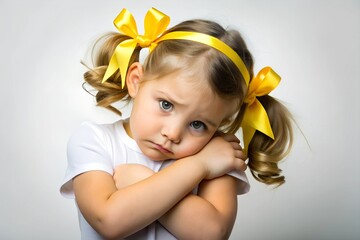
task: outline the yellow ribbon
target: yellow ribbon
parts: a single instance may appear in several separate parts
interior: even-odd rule
[[[245,64],[236,52],[226,44],[220,40],[212,36],[206,34],[195,32],[187,32],[183,31],[171,32],[161,36],[166,29],[170,21],[168,16],[154,8],[151,8],[147,13],[144,20],[145,26],[145,35],[139,35],[138,33],[136,23],[131,13],[124,8],[115,19],[114,24],[119,31],[130,38],[120,43],[116,48],[110,60],[109,64],[102,81],[103,83],[119,69],[122,79],[122,88],[124,87],[127,70],[130,59],[135,49],[138,45],[143,48],[148,47],[152,50],[161,41],[174,39],[189,40],[205,44],[218,50],[223,53],[233,61],[243,76],[247,86],[249,85],[250,76]]]
[[[104,82],[110,77],[120,68],[120,72],[122,80],[122,88],[124,87],[126,75],[128,67],[129,61],[135,49],[138,45],[143,48],[148,47],[153,48],[155,43],[154,42],[155,39],[166,30],[167,27],[170,22],[170,18],[166,15],[154,8],[151,8],[147,13],[145,17],[144,24],[145,35],[139,35],[137,30],[137,26],[135,21],[131,13],[127,9],[123,9],[115,19],[114,22],[115,27],[122,33],[130,37],[130,38],[120,43],[116,48],[110,60],[109,65],[104,75],[102,82]]]
[[[206,34],[195,32],[175,31],[177,32],[171,32],[164,35],[155,41],[158,42],[168,40],[189,40],[201,43],[212,47],[225,54],[228,58],[232,60],[237,67],[244,78],[247,87],[249,84],[250,76],[245,64],[237,53],[229,46],[220,40],[212,36]]]
[[[245,112],[242,124],[244,141],[245,151],[247,151],[250,142],[256,130],[261,132],[273,139],[274,139],[274,135],[272,130],[268,116],[265,109],[257,98],[257,97],[266,95],[276,88],[279,83],[281,79],[279,75],[269,67],[264,67],[258,74],[250,83],[247,96],[244,101],[244,102],[248,104],[247,108]]]

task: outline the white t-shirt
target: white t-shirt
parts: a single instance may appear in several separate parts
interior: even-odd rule
[[[141,164],[157,172],[175,161],[173,160],[161,161],[153,161],[145,156],[141,151],[134,140],[128,136],[123,126],[123,121],[120,120],[111,124],[97,124],[89,122],[82,123],[78,130],[73,134],[68,143],[67,152],[68,165],[63,183],[60,190],[61,194],[65,197],[70,198],[74,198],[72,179],[76,176],[87,171],[97,170],[101,170],[113,175],[115,167],[121,164]],[[127,239],[177,239],[156,221],[142,230],[126,238]],[[79,210],[78,212],[82,240],[100,240],[102,238],[87,222]],[[245,173],[232,172],[228,174],[239,179],[238,190],[238,195],[243,194],[249,191],[249,184]]]

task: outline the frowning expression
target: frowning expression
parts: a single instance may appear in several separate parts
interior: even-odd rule
[[[232,114],[232,109],[230,102],[222,99],[213,93],[205,79],[193,79],[197,76],[181,71],[177,71],[160,78],[135,82],[127,82],[130,94],[134,100],[129,122],[125,124],[125,128],[130,137],[134,139],[144,154],[153,160],[158,161],[170,159],[177,159],[192,155],[200,151],[210,140],[224,119]]]

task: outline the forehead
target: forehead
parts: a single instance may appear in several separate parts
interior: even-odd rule
[[[167,55],[161,60],[160,64],[155,67],[153,71],[147,71],[148,69],[145,70],[145,78],[150,79],[162,81],[163,84],[168,84],[179,85],[184,88],[188,87],[192,88],[191,92],[197,91],[199,93],[205,93],[210,95],[214,95],[214,92],[211,88],[208,79],[208,74],[206,68],[206,62],[204,57],[200,56],[196,58],[190,58],[182,56],[171,55]]]

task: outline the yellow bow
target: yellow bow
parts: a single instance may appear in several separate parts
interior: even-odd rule
[[[263,96],[268,94],[277,87],[280,81],[281,77],[269,67],[264,67],[258,74],[254,79],[250,82],[247,96],[244,101],[248,104],[248,106],[245,112],[242,124],[244,140],[245,150],[246,152],[250,142],[256,130],[257,130],[265,134],[274,140],[274,135],[272,130],[268,116],[265,109],[257,98],[259,96]]]
[[[114,23],[115,27],[122,33],[130,37],[130,38],[120,43],[116,48],[110,60],[109,65],[104,75],[102,82],[104,82],[110,77],[120,68],[120,72],[122,81],[122,88],[124,87],[126,75],[128,67],[129,61],[135,49],[138,45],[143,48],[148,47],[151,49],[157,45],[154,42],[166,29],[170,22],[170,18],[166,15],[154,8],[151,8],[147,13],[145,17],[144,24],[145,35],[139,35],[137,30],[137,26],[135,21],[131,13],[127,9],[123,9],[117,17],[115,18]]]

